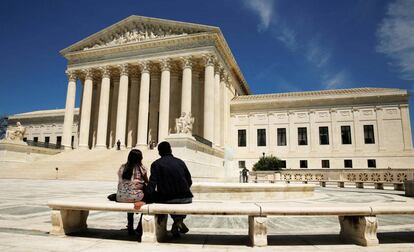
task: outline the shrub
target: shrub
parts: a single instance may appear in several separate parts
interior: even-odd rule
[[[281,170],[281,160],[278,158],[271,155],[272,156],[264,156],[260,158],[258,162],[256,162],[253,166],[253,171],[272,171]]]

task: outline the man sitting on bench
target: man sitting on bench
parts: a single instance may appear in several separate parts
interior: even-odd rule
[[[191,174],[183,161],[173,156],[170,144],[164,141],[158,145],[158,150],[161,157],[152,163],[151,168],[151,172],[148,185],[145,191],[144,201],[147,203],[155,203],[182,204],[191,203],[193,195],[192,194],[190,188],[192,184]],[[183,222],[185,215],[170,215],[174,221],[171,231],[174,237],[179,237],[181,233],[187,233],[189,230]],[[141,206],[136,204],[134,208],[139,209]]]

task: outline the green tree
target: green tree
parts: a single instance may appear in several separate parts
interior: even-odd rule
[[[256,162],[253,166],[253,171],[272,171],[281,170],[281,160],[278,158],[271,155],[269,156],[264,156],[260,158],[258,162]]]

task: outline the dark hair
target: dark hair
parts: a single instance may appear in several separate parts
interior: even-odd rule
[[[171,147],[169,143],[165,141],[161,142],[158,146],[159,155],[162,156],[169,155],[167,154],[172,154],[172,152]]]
[[[131,179],[133,172],[133,168],[137,165],[140,167],[142,164],[142,160],[143,158],[142,153],[140,150],[136,149],[132,149],[129,153],[127,162],[125,165],[122,176],[122,179],[127,180],[131,180]]]

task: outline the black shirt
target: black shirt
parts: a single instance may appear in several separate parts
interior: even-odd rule
[[[175,158],[172,154],[168,154],[163,156],[157,160],[152,163],[151,168],[151,173],[146,191],[146,197],[147,201],[152,202],[162,202],[168,200],[180,198],[192,198],[193,196],[190,189],[192,182],[191,175],[188,169],[185,164],[181,159]]]

